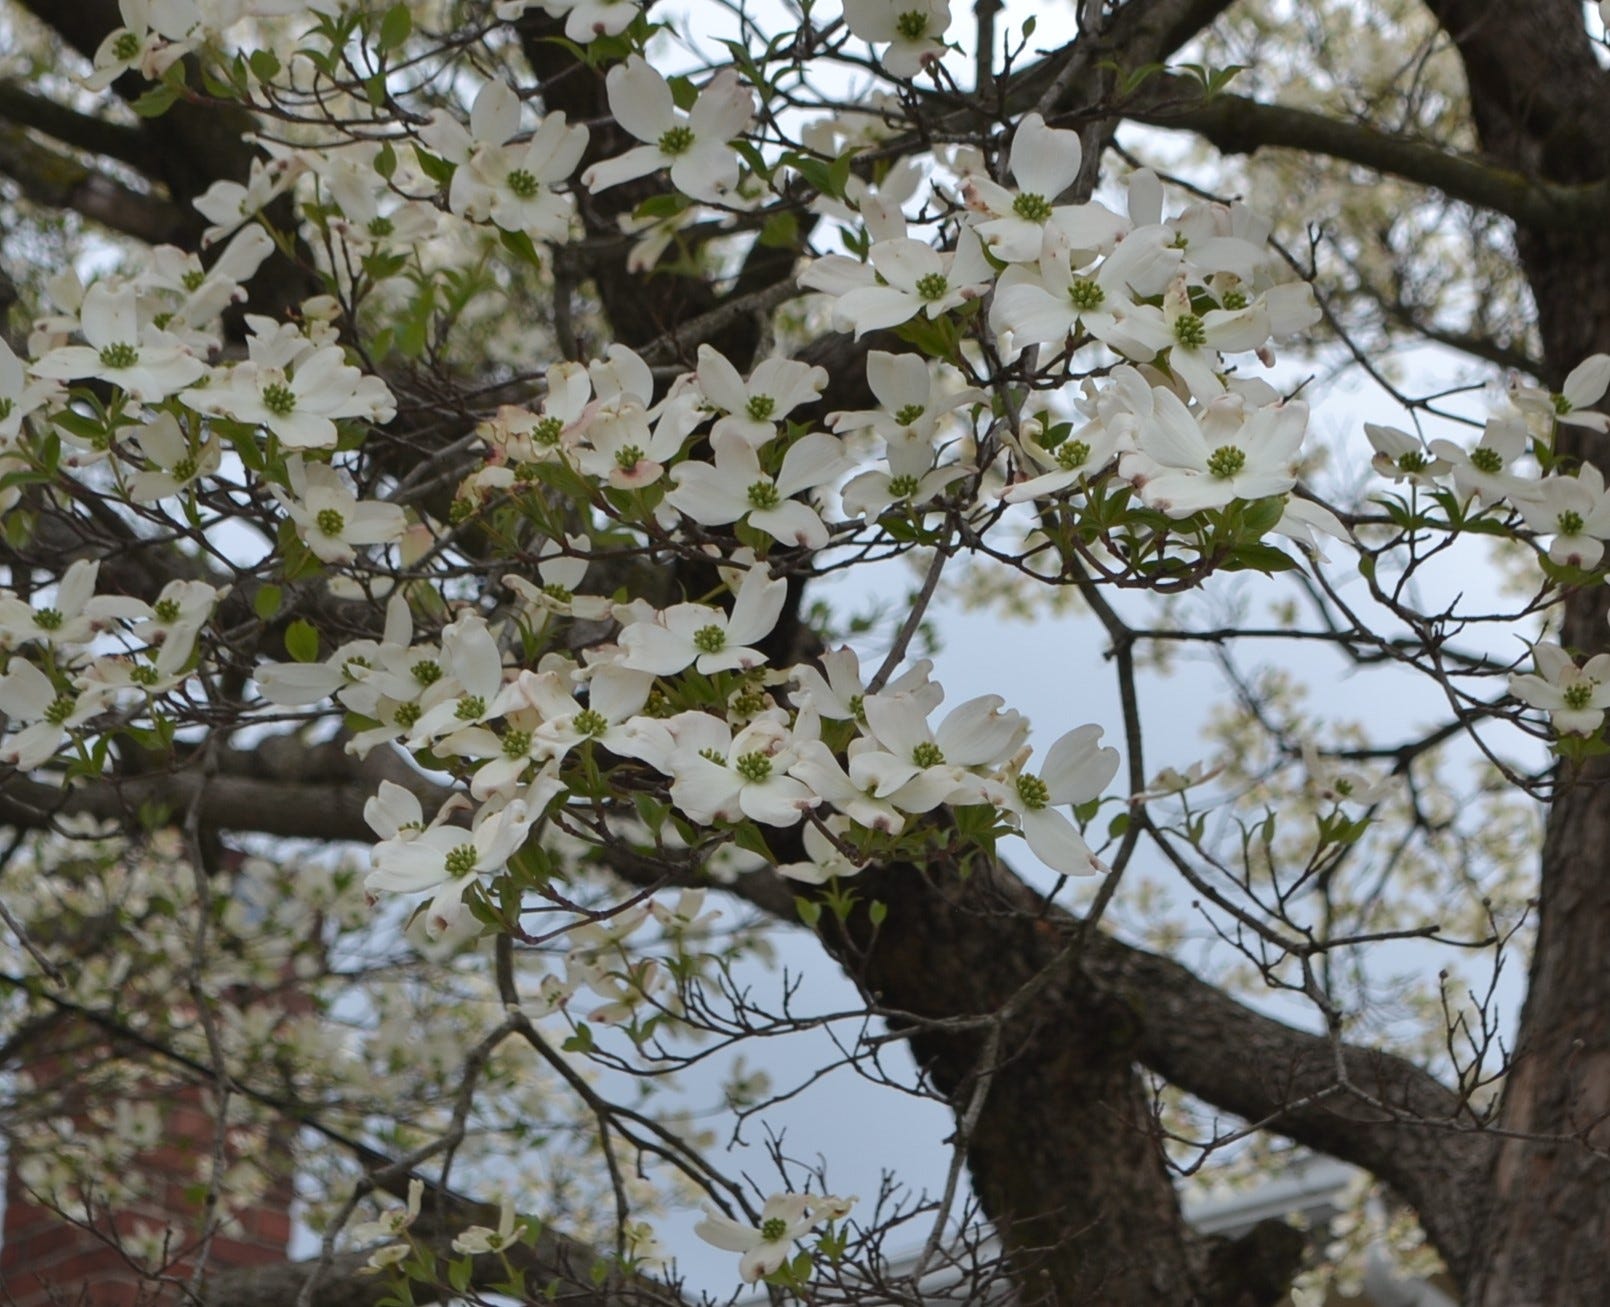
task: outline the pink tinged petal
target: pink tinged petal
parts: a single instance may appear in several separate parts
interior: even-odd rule
[[[1210,451],[1197,420],[1174,392],[1158,387],[1153,390],[1153,421],[1144,428],[1141,439],[1144,451],[1165,466],[1204,470]]]
[[[41,717],[56,697],[55,689],[48,676],[33,664],[14,659],[9,673],[0,680],[0,708],[7,716],[23,720],[33,720]]]
[[[874,245],[869,252],[869,258],[876,269],[892,286],[908,292],[913,292],[919,280],[930,275],[944,275],[940,254],[925,242],[909,238],[899,238]]]
[[[788,498],[802,490],[816,487],[836,477],[849,468],[850,464],[841,441],[835,436],[819,432],[806,435],[788,449],[777,477],[776,486],[780,494]]]
[[[697,139],[725,142],[741,134],[749,126],[755,111],[755,100],[752,92],[741,84],[735,71],[727,68],[717,75],[701,92],[690,112],[688,121]]]
[[[135,289],[127,284],[114,288],[103,282],[97,282],[85,292],[81,313],[81,331],[88,343],[98,350],[117,344],[136,345],[139,339],[139,332]]]
[[[582,186],[589,191],[601,191],[657,171],[663,164],[663,158],[657,147],[645,145],[636,147],[617,157],[593,164],[582,176]]]
[[[694,1231],[695,1235],[715,1247],[725,1251],[745,1253],[763,1241],[759,1230],[732,1220],[722,1215],[706,1204],[705,1209],[708,1215],[696,1224]]]
[[[1561,391],[1565,399],[1575,408],[1593,404],[1603,397],[1610,384],[1610,355],[1595,354],[1581,362],[1568,374]]]
[[[791,1245],[787,1242],[767,1243],[763,1242],[743,1255],[740,1261],[740,1275],[744,1282],[752,1284],[777,1271],[788,1258]]]
[[[1056,741],[1048,752],[1039,778],[1047,785],[1051,803],[1077,805],[1095,798],[1109,785],[1118,770],[1119,756],[1115,749],[1098,747],[1103,731],[1099,725],[1089,724],[1068,732]]]
[[[80,559],[69,566],[58,588],[58,593],[54,607],[67,617],[77,616],[93,596],[98,577],[99,560],[84,560]]]
[[[741,375],[731,362],[710,346],[701,344],[698,353],[697,381],[706,398],[719,408],[729,413],[742,413],[748,404],[749,393]]]
[[[423,826],[423,813],[417,796],[405,787],[388,780],[381,780],[377,793],[366,801],[364,808],[365,821],[377,835],[386,840],[392,839],[409,826]]]
[[[725,476],[717,469],[703,463],[685,463],[673,469],[672,476],[677,485],[666,496],[666,502],[698,523],[705,525],[721,525],[732,522],[743,516],[750,508],[745,485]]]
[[[501,144],[515,134],[519,127],[520,102],[515,92],[503,80],[494,80],[487,83],[478,94],[471,111],[470,132],[477,142]]]
[[[618,64],[609,70],[606,83],[611,112],[622,128],[642,141],[654,142],[679,121],[670,88],[665,79],[638,55],[632,55],[625,64]]]
[[[696,660],[699,653],[689,636],[676,633],[654,623],[634,623],[622,632],[620,642],[627,655],[622,664],[630,669],[660,675],[671,675],[683,670]]]
[[[676,773],[670,792],[673,802],[695,821],[723,820],[736,822],[743,814],[739,801],[741,778],[729,768],[695,754],[690,756],[674,756],[672,762]]]
[[[787,776],[773,776],[763,783],[745,785],[739,793],[739,802],[744,814],[753,820],[769,825],[781,827],[792,826],[800,820],[805,812],[819,804],[821,800],[801,781]]]
[[[1078,310],[1068,300],[1057,298],[1039,286],[1031,284],[1020,284],[1004,288],[993,302],[991,318],[996,329],[1010,331],[1020,346],[1060,342],[1068,336],[1079,316]]]
[[[751,512],[748,519],[751,524],[766,532],[785,545],[795,545],[812,550],[824,548],[829,543],[830,535],[817,512],[798,500],[788,500],[771,509]]]
[[[834,321],[838,326],[852,328],[857,339],[867,332],[895,326],[907,321],[922,310],[924,303],[913,294],[893,286],[874,286],[854,290],[842,296],[834,307]]]
[[[1021,121],[1013,138],[1010,154],[1010,164],[1014,180],[1023,191],[1038,194],[1051,203],[1076,180],[1082,160],[1082,149],[1079,135],[1073,131],[1048,128],[1038,112],[1026,115]]]
[[[1010,749],[1013,738],[1026,730],[1026,721],[1015,711],[999,712],[1004,701],[999,695],[984,695],[965,702],[950,712],[935,733],[936,741],[949,764],[969,766],[992,762]]]
[[[881,750],[866,750],[849,759],[848,774],[851,782],[857,789],[870,792],[874,797],[884,798],[900,790],[923,770],[913,763]]]
[[[747,645],[769,634],[775,626],[787,597],[787,582],[784,578],[769,579],[764,567],[754,567],[746,574],[739,587],[726,630],[729,644]]]
[[[677,156],[670,162],[669,171],[672,184],[685,195],[712,203],[720,201],[731,192],[739,179],[740,168],[737,154],[724,142],[713,141],[707,144],[697,144],[687,152]]]
[[[925,359],[913,354],[896,354],[873,350],[867,355],[866,372],[869,385],[881,405],[893,414],[912,405],[927,409],[931,391],[931,375]]]
[[[1089,875],[1100,870],[1083,838],[1071,822],[1059,812],[1048,808],[1022,814],[1021,822],[1022,832],[1034,854],[1052,870],[1069,875]]]

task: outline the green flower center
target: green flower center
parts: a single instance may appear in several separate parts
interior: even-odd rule
[[[172,474],[176,481],[182,483],[187,482],[195,477],[199,469],[197,459],[187,456],[177,462],[172,469]]]
[[[915,288],[919,297],[928,302],[936,301],[944,297],[949,289],[948,281],[942,273],[930,273],[922,276],[915,282]]]
[[[774,484],[768,480],[759,480],[749,486],[746,497],[753,508],[759,510],[769,510],[774,508],[780,503],[780,496]]]
[[[908,41],[917,41],[927,34],[929,23],[928,15],[920,11],[905,11],[898,16],[895,24],[896,30],[902,39]]]
[[[723,628],[714,624],[710,624],[696,630],[693,635],[692,640],[696,649],[703,653],[712,654],[722,651],[726,645],[726,635]]]
[[[185,273],[181,279],[181,283],[185,290],[192,292],[197,291],[204,283],[207,277],[203,269],[191,269]]]
[[[557,582],[545,584],[542,588],[542,594],[560,604],[569,604],[573,599],[573,591]]]
[[[765,710],[768,705],[767,697],[762,690],[753,685],[746,685],[730,702],[736,712],[744,716],[753,716]]]
[[[1246,308],[1249,302],[1247,297],[1242,291],[1232,290],[1224,293],[1221,301],[1225,309],[1235,311]]]
[[[166,624],[170,624],[177,621],[181,615],[181,607],[177,600],[170,598],[159,600],[153,607],[153,612],[159,621]]]
[[[13,399],[6,397],[0,397],[0,421],[2,421],[10,416],[14,408]]]
[[[909,474],[892,477],[889,484],[889,494],[898,499],[904,499],[913,495],[918,491],[920,483],[918,478]]]
[[[776,408],[776,402],[774,398],[768,395],[756,395],[749,399],[746,406],[746,413],[749,418],[757,422],[769,420]]]
[[[555,416],[546,416],[537,422],[532,433],[533,440],[540,445],[551,446],[558,443],[562,433],[564,424],[561,419]]]
[[[1584,521],[1580,514],[1572,510],[1567,510],[1559,514],[1557,521],[1557,526],[1560,533],[1567,535],[1575,535],[1580,533],[1584,526]]]
[[[507,174],[506,183],[511,192],[518,198],[529,200],[538,193],[540,186],[537,178],[526,169],[516,169]]]
[[[1055,458],[1060,468],[1065,471],[1071,471],[1080,468],[1088,461],[1091,451],[1089,444],[1085,441],[1069,439],[1065,441],[1055,449]]]
[[[285,417],[292,413],[296,407],[296,395],[288,385],[275,382],[263,388],[261,396],[264,407],[272,414],[279,417]]]
[[[380,238],[391,236],[395,231],[395,225],[390,218],[383,216],[377,216],[368,222],[366,229],[370,236]]]
[[[1052,215],[1052,206],[1044,196],[1034,193],[1021,193],[1015,199],[1012,206],[1014,214],[1027,221],[1044,224]]]
[[[1571,684],[1563,689],[1562,696],[1567,707],[1572,710],[1579,711],[1589,708],[1597,683],[1590,679]]]
[[[1206,345],[1206,331],[1202,319],[1195,314],[1187,313],[1181,315],[1174,323],[1174,335],[1179,344],[1187,348],[1200,348]]]
[[[120,342],[104,347],[99,354],[99,360],[102,366],[108,369],[124,369],[134,367],[138,361],[138,350],[134,345]]]
[[[1232,478],[1244,469],[1247,456],[1236,446],[1222,446],[1211,453],[1207,460],[1207,469],[1215,477],[1222,480]]]
[[[912,760],[917,766],[926,768],[942,765],[945,760],[941,749],[933,742],[925,741],[918,744],[913,751]]]
[[[131,31],[126,30],[118,36],[112,47],[112,54],[117,61],[125,63],[130,62],[138,56],[142,47],[142,43],[139,37]]]
[[[853,719],[862,725],[866,726],[865,705],[865,695],[857,693],[850,696],[848,704]]]
[[[602,713],[592,709],[584,709],[574,717],[574,727],[577,733],[585,737],[596,737],[602,735],[608,728],[609,723]]]
[[[615,456],[615,461],[618,467],[625,471],[633,471],[645,456],[644,451],[636,445],[628,445],[619,450]]]
[[[348,658],[343,664],[342,669],[343,677],[350,681],[357,681],[359,671],[370,669],[373,665],[366,659],[360,655]]]
[[[1552,405],[1557,415],[1563,416],[1572,412],[1574,407],[1569,399],[1562,394],[1553,394],[1552,399]]]
[[[751,783],[759,783],[768,779],[772,772],[771,758],[763,752],[757,751],[741,755],[733,766],[742,778]]]
[[[1091,278],[1077,278],[1069,285],[1068,295],[1071,303],[1081,312],[1092,311],[1100,307],[1105,302],[1105,293],[1102,287]]]
[[[68,720],[76,707],[77,696],[70,693],[64,693],[57,696],[45,710],[44,715],[44,720],[53,725],[60,726]]]
[[[474,871],[478,858],[477,852],[472,844],[463,844],[449,851],[446,855],[444,861],[446,871],[453,877],[461,877]]]
[[[785,1237],[787,1230],[787,1223],[781,1217],[773,1217],[765,1220],[760,1227],[761,1236],[765,1241],[774,1243],[780,1241]]]
[[[692,148],[695,138],[692,129],[683,123],[664,131],[656,146],[662,154],[668,157],[675,157],[683,154]]]
[[[526,757],[530,750],[533,738],[532,731],[514,729],[509,729],[502,738],[502,748],[504,756],[512,761]]]
[[[433,660],[419,660],[411,666],[410,672],[413,678],[422,686],[428,686],[434,684],[444,674],[441,666]]]
[[[1423,471],[1429,462],[1428,456],[1421,451],[1411,450],[1400,455],[1397,460],[1396,465],[1398,469],[1407,473],[1417,473]]]
[[[459,700],[455,710],[455,715],[458,719],[466,721],[476,720],[484,716],[486,712],[486,703],[483,697],[474,694],[462,696]]]
[[[1025,808],[1030,811],[1041,810],[1048,806],[1050,799],[1048,786],[1042,779],[1034,775],[1022,774],[1017,779],[1016,786],[1019,797]]]
[[[394,721],[397,726],[403,729],[411,729],[418,721],[422,712],[420,705],[413,702],[405,702],[397,706],[394,715]]]
[[[1495,450],[1489,447],[1480,446],[1470,452],[1469,460],[1470,464],[1482,472],[1490,475],[1499,473],[1503,467],[1503,460],[1501,455]]]
[[[340,536],[345,524],[343,515],[339,511],[332,508],[327,508],[319,511],[315,518],[316,526],[321,533],[332,538]]]
[[[155,685],[159,679],[159,674],[155,666],[148,664],[137,664],[131,668],[129,673],[131,682],[142,686],[149,687]]]
[[[48,607],[37,611],[34,615],[35,625],[42,630],[53,631],[60,629],[64,621],[63,614],[58,610]]]
[[[904,426],[911,425],[920,419],[926,410],[922,404],[908,404],[895,412],[893,416],[896,422]]]

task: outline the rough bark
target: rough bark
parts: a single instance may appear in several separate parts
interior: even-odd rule
[[[1610,767],[1591,768],[1556,804],[1543,857],[1541,933],[1504,1124],[1517,1132],[1561,1137],[1554,1143],[1515,1138],[1496,1147],[1467,1133],[1459,1102],[1413,1066],[1359,1050],[1336,1052],[1329,1043],[1248,1011],[1174,964],[1099,936],[1065,959],[1070,928],[1006,875],[978,870],[970,880],[927,878],[901,867],[869,877],[866,891],[890,907],[877,932],[861,917],[834,942],[840,961],[883,1006],[912,1014],[911,1042],[926,1073],[957,1107],[978,1192],[1003,1233],[1030,1302],[1185,1303],[1206,1291],[1190,1265],[1174,1195],[1154,1135],[1142,1064],[1212,1102],[1375,1170],[1416,1206],[1434,1240],[1481,1307],[1602,1301],[1607,1294],[1602,1250],[1610,1245],[1610,1171],[1587,1144],[1610,1146],[1610,985],[1597,945],[1610,935],[1610,887],[1597,853],[1610,842]],[[1553,380],[1586,353],[1610,348],[1610,236],[1558,223],[1537,197],[1578,196],[1610,179],[1610,97],[1571,0],[1506,7],[1475,0],[1427,0],[1458,43],[1470,75],[1473,115],[1521,222],[1516,239],[1534,289]],[[219,825],[329,838],[365,838],[360,808],[374,777],[240,764],[207,781],[202,817]],[[622,339],[643,344],[717,306],[705,282],[626,279],[618,257],[586,267]],[[245,173],[236,124],[191,120],[182,107],[150,129],[169,193],[182,202],[217,177]],[[1127,67],[1165,56],[1226,7],[1227,0],[1139,0],[1124,7],[1095,53],[1118,52]],[[527,41],[548,105],[594,121],[605,106],[596,74],[558,60],[558,46]],[[201,780],[163,775],[75,791],[68,809],[118,815],[158,792],[184,807]],[[1571,600],[1565,638],[1588,653],[1610,644],[1603,590]],[[83,50],[117,19],[107,0],[47,14]],[[290,1301],[303,1270],[290,1266],[232,1286],[230,1303]],[[14,780],[0,798],[0,820],[33,825],[52,797]],[[1187,122],[1231,150],[1255,146],[1240,117]],[[1447,177],[1465,179],[1471,202],[1485,203],[1488,177],[1455,160]],[[1045,1003],[1014,1004],[1050,965],[1059,967]],[[740,362],[753,325],[743,321],[717,343]],[[587,216],[599,235],[629,196],[625,191]],[[1494,1152],[1484,1232],[1471,1215]],[[841,337],[831,342],[835,364],[861,353]]]
[[[1610,877],[1605,876],[1604,851],[1610,842],[1610,769],[1600,759],[1576,774],[1562,771],[1542,850],[1538,933],[1512,1070],[1506,1083],[1501,1124],[1517,1135],[1502,1142],[1489,1178],[1482,1258],[1466,1290],[1470,1307],[1550,1307],[1600,1303],[1610,1296],[1610,1159],[1610,969],[1604,965],[1603,944],[1610,935]],[[1468,0],[1431,0],[1430,7],[1455,43],[1467,72],[1473,116],[1485,149],[1507,166],[1544,182],[1587,186],[1610,180],[1610,81],[1599,67],[1584,28],[1580,6],[1561,0],[1507,7]],[[1562,230],[1518,224],[1515,239],[1535,299],[1549,382],[1557,386],[1571,366],[1589,354],[1610,350],[1610,235],[1599,222]],[[1599,586],[1572,594],[1565,607],[1562,641],[1587,656],[1610,649],[1606,587]],[[1610,467],[1605,439],[1570,426],[1560,440],[1562,452]]]

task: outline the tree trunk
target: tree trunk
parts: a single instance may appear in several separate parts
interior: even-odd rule
[[[1610,1031],[1610,968],[1604,964],[1604,942],[1610,938],[1610,880],[1604,865],[1610,834],[1610,764],[1599,758],[1577,771],[1561,768],[1542,853],[1538,929],[1527,998],[1502,1106],[1502,1127],[1519,1135],[1501,1142],[1490,1174],[1482,1256],[1466,1289],[1469,1307],[1583,1307],[1610,1301]],[[1484,148],[1501,164],[1531,178],[1574,185],[1610,178],[1610,87],[1583,26],[1582,5],[1562,0],[1507,7],[1476,0],[1433,0],[1431,7],[1459,49],[1469,80],[1472,111]],[[1550,385],[1558,387],[1570,368],[1593,352],[1610,352],[1610,237],[1600,228],[1564,233],[1517,229],[1516,242],[1535,300]],[[1584,657],[1610,650],[1610,592],[1603,584],[1572,594],[1565,604],[1561,642]],[[1610,443],[1583,427],[1563,426],[1559,451],[1610,471]]]

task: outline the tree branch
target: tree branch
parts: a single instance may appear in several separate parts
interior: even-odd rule
[[[0,172],[10,176],[28,199],[47,207],[67,207],[100,224],[154,245],[176,238],[184,225],[183,215],[168,201],[141,193],[115,181],[78,160],[35,141],[19,128],[0,127]]]
[[[1262,148],[1286,148],[1352,162],[1438,190],[1449,198],[1500,213],[1531,227],[1565,230],[1610,216],[1610,186],[1603,182],[1564,186],[1526,175],[1487,161],[1452,153],[1431,144],[1381,132],[1366,124],[1342,122],[1308,110],[1262,103],[1226,92],[1205,99],[1200,84],[1188,78],[1160,74],[1147,82],[1139,96],[1122,107],[1124,117],[1151,125],[1193,131],[1226,154],[1251,154]]]

